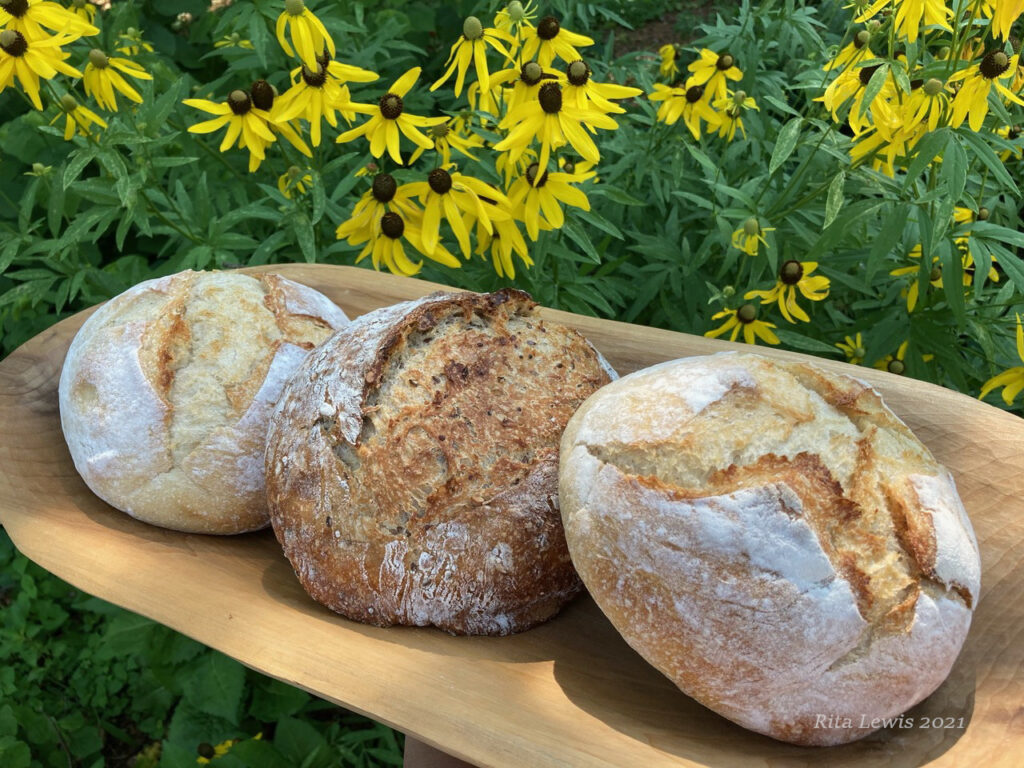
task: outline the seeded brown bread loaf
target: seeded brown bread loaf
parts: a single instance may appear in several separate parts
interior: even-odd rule
[[[272,419],[267,444],[267,487],[273,527],[303,586],[313,598],[349,618],[378,625],[434,625],[452,633],[501,635],[522,630],[549,618],[581,588],[566,550],[557,504],[558,445],[563,427],[579,404],[614,375],[592,346],[576,332],[540,318],[526,293],[506,289],[495,294],[441,293],[368,313],[313,352],[289,382]]]
[[[109,301],[87,319],[71,344],[60,378],[59,397],[63,431],[77,470],[90,488],[105,501],[143,521],[187,532],[230,534],[266,527],[268,521],[262,470],[267,420],[287,377],[314,345],[348,322],[345,314],[322,294],[272,273],[252,277],[237,273],[188,271],[141,283]]]
[[[979,592],[980,566],[976,540],[950,476],[867,384],[827,373],[812,365],[774,362],[756,355],[729,353],[664,363],[623,378],[591,397],[571,420],[563,436],[560,489],[567,540],[576,568],[594,598],[628,643],[690,696],[747,728],[797,744],[826,745],[852,741],[876,729],[873,719],[896,716],[931,693],[946,678],[965,638]]]

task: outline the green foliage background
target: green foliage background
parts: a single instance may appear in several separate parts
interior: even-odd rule
[[[594,211],[572,210],[563,229],[545,234],[531,250],[536,265],[512,281],[497,277],[489,263],[478,258],[453,271],[426,263],[422,277],[478,291],[515,283],[548,306],[695,333],[711,329],[710,316],[754,288],[770,287],[782,260],[818,261],[833,285],[830,299],[808,308],[813,322],[792,327],[775,315],[784,346],[842,360],[835,343],[859,331],[865,335],[867,363],[883,360],[907,339],[906,373],[974,395],[992,374],[1018,364],[1012,337],[1014,312],[1024,311],[1019,157],[999,158],[1024,142],[947,127],[927,137],[927,152],[894,179],[849,161],[849,139],[814,100],[827,81],[821,65],[849,37],[848,14],[838,2],[743,1],[710,17],[699,45],[736,52],[746,77],[740,85],[761,107],[745,117],[748,140],[694,139],[681,127],[656,122],[656,106],[642,98],[629,103],[619,131],[601,138],[600,180],[585,187]],[[291,261],[351,264],[357,251],[333,236],[367,183],[352,172],[370,158],[363,148],[326,141],[315,153],[311,194],[286,199],[275,181],[298,156],[271,155],[259,173],[249,176],[244,152],[219,153],[213,140],[185,132],[200,116],[180,103],[189,96],[217,98],[262,76],[284,91],[290,64],[271,35],[280,0],[251,0],[211,15],[199,0],[117,2],[103,20],[102,48],[113,49],[117,32],[135,26],[157,50],[136,57],[154,76],[138,109],[117,112],[98,143],[64,141],[61,132],[11,88],[0,94],[0,325],[3,355],[55,322],[146,279],[188,268],[223,268]],[[0,766],[195,766],[198,745],[241,739],[217,764],[263,766],[400,765],[401,736],[251,671],[177,634],[76,591],[23,559],[0,529]],[[339,41],[339,58],[379,72],[384,83],[415,64],[425,71],[408,107],[420,115],[461,109],[443,89],[431,95],[423,85],[436,79],[467,14],[496,10],[471,1],[363,4],[343,0],[310,4]],[[615,34],[673,10],[679,31],[695,28],[694,3],[553,0],[541,7],[597,41],[588,58],[597,78],[651,89],[658,72],[653,49],[615,55]],[[962,267],[952,248],[952,205],[990,209],[990,220],[972,225],[972,250],[978,260],[997,258],[999,283],[987,282],[980,268],[967,294],[960,290]],[[888,276],[919,242],[941,259],[946,286],[929,289],[929,264],[920,259],[921,307],[909,314],[902,294],[909,281]],[[751,259],[730,246],[731,233],[752,215],[773,230],[766,253]],[[254,50],[212,47],[231,32],[253,40]],[[356,100],[371,101],[379,84],[352,90]],[[494,179],[493,161],[472,171]],[[177,21],[185,11],[195,17],[189,26]]]

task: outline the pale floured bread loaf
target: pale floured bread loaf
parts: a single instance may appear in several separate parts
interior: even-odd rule
[[[579,333],[541,318],[526,293],[506,289],[494,294],[442,293],[368,313],[313,352],[289,382],[273,416],[267,442],[267,491],[274,530],[305,589],[314,599],[349,618],[377,625],[433,625],[452,633],[500,635],[520,631],[551,617],[581,588],[566,549],[557,502],[558,445],[563,427],[578,405],[614,375],[594,349]]]
[[[756,355],[728,353],[664,363],[623,378],[591,397],[571,420],[563,436],[560,493],[567,540],[575,565],[598,605],[637,651],[693,698],[747,728],[797,744],[828,745],[851,741],[872,732],[874,719],[897,716],[935,690],[946,678],[966,636],[979,591],[980,565],[976,539],[950,476],[869,386],[852,378],[828,374],[813,365],[775,362]]]
[[[145,522],[187,532],[230,534],[261,528],[268,524],[263,475],[266,424],[286,379],[312,347],[349,322],[344,313],[321,293],[276,275],[188,271],[138,284],[105,304],[88,318],[72,342],[60,377],[59,398],[63,431],[76,468],[89,487],[109,504]]]

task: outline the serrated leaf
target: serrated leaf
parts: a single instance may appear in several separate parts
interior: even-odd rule
[[[237,724],[245,683],[245,671],[241,664],[216,651],[211,651],[200,658],[199,663],[192,668],[191,673],[182,681],[183,700],[199,711],[232,724]]]
[[[844,203],[844,188],[846,177],[845,170],[840,170],[833,179],[829,186],[827,196],[825,208],[825,216],[823,224],[823,229],[829,227],[835,220]]]

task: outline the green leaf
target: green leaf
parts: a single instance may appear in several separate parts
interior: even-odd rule
[[[296,714],[311,700],[311,696],[304,691],[271,678],[261,678],[254,683],[252,697],[248,713],[262,721],[271,722]]]
[[[915,147],[915,156],[908,166],[907,173],[903,186],[905,190],[909,190],[914,181],[932,164],[936,157],[941,156],[944,149],[950,140],[950,132],[948,128],[941,128],[933,132],[926,134],[924,138],[919,141]]]
[[[880,229],[875,236],[868,256],[865,278],[869,283],[878,271],[884,258],[890,254],[900,244],[909,214],[909,205],[905,203],[898,203],[886,218]]]
[[[199,663],[192,669],[192,673],[183,682],[183,700],[195,709],[233,724],[237,724],[242,696],[245,684],[245,670],[241,664],[216,651],[211,651],[200,658]]]
[[[330,755],[327,741],[316,729],[306,722],[293,718],[285,718],[278,722],[275,730],[274,745],[294,766],[305,766],[309,768],[331,768],[335,759]]]
[[[580,247],[590,260],[597,264],[601,262],[600,256],[586,232],[575,222],[567,218],[562,229],[569,238]]]
[[[890,68],[889,62],[885,62],[879,66],[872,74],[866,86],[862,100],[860,104],[859,117],[863,117],[867,112],[873,102],[881,90],[889,76]]]
[[[322,218],[326,207],[326,198],[323,181],[318,174],[313,180],[311,187],[311,193],[313,205],[311,220],[312,226],[318,224]]]
[[[779,132],[769,165],[769,173],[774,174],[783,163],[790,157],[797,145],[802,125],[802,118],[794,118],[787,122]]]
[[[1020,190],[999,157],[987,142],[984,137],[962,127],[958,133],[981,163],[989,170],[1001,185],[1010,189],[1017,196],[1021,195]]]
[[[964,296],[963,271],[963,265],[959,249],[946,242],[939,255],[942,272],[943,291],[958,325],[961,329],[967,327],[967,319]]]
[[[301,251],[306,262],[311,263],[316,262],[317,258],[314,229],[308,219],[304,215],[294,217],[292,221],[292,228]]]
[[[605,197],[612,201],[623,205],[637,207],[642,207],[647,205],[647,203],[635,197],[618,187],[608,184],[603,183],[596,186],[591,194]],[[688,145],[691,150],[693,149]]]
[[[957,202],[961,200],[966,185],[968,172],[968,157],[960,141],[958,134],[951,134],[950,139],[945,146],[939,179],[946,188],[949,199]]]
[[[84,169],[96,156],[96,150],[90,146],[90,148],[77,150],[72,154],[72,158],[65,168],[62,175],[62,187],[65,190],[78,179]]]
[[[846,175],[844,170],[840,170],[833,179],[829,186],[827,196],[825,208],[825,216],[823,224],[823,229],[827,228],[834,222],[842,207],[844,202],[844,187]]]
[[[0,736],[0,763],[6,768],[29,768],[32,762],[32,755],[28,745],[16,739],[12,736]]]

